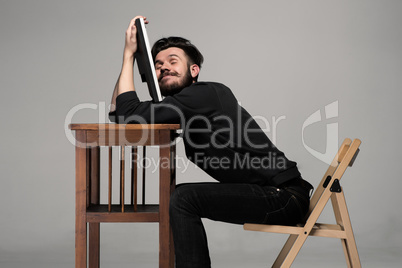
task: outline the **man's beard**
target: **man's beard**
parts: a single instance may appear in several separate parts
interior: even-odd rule
[[[172,82],[174,83],[165,84],[162,80],[164,76],[169,75],[173,76],[177,76],[179,75],[175,72],[169,72],[165,74],[163,74],[159,80],[159,85],[161,93],[164,96],[171,96],[178,93],[184,88],[190,86],[193,82],[193,78],[191,75],[189,70],[187,70],[187,71],[183,77],[178,81]]]

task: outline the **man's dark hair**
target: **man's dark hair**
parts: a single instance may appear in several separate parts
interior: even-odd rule
[[[179,48],[183,50],[187,56],[189,61],[189,64],[197,64],[200,69],[204,59],[203,56],[197,48],[188,40],[184,38],[171,36],[171,37],[166,38],[162,38],[155,42],[153,46],[151,51],[153,59],[155,62],[156,55],[161,51],[167,49],[171,47],[175,47]],[[197,81],[198,76],[194,79]]]

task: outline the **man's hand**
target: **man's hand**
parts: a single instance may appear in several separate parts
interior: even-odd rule
[[[123,57],[123,63],[121,72],[119,77],[116,83],[112,97],[111,104],[111,112],[115,110],[116,100],[117,96],[125,92],[131,91],[135,91],[134,83],[133,70],[134,58],[134,54],[137,50],[137,40],[136,36],[137,30],[135,26],[135,20],[139,18],[143,18],[145,23],[148,24],[148,22],[144,16],[137,16],[131,20],[128,27],[126,31],[125,45]]]
[[[137,30],[135,23],[136,19],[140,18],[144,18],[144,23],[147,24],[149,23],[144,16],[137,16],[131,20],[128,27],[126,31],[125,45],[124,52],[124,57],[132,57],[133,55],[137,50],[137,40],[136,36]]]

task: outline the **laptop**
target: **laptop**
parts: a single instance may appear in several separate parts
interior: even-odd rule
[[[143,83],[146,82],[149,90],[149,93],[154,103],[155,102],[161,102],[162,98],[155,70],[154,63],[151,52],[151,48],[148,37],[143,18],[137,18],[135,23],[137,30],[137,50],[134,56],[136,60],[140,75]]]

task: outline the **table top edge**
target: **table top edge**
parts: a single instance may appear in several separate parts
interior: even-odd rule
[[[153,130],[176,130],[180,129],[180,124],[122,124],[106,123],[102,124],[96,123],[82,123],[84,124],[76,123],[71,123],[73,124],[69,124],[69,129],[74,130],[97,130],[95,131],[102,130],[144,130],[148,129],[148,130],[152,129]]]

